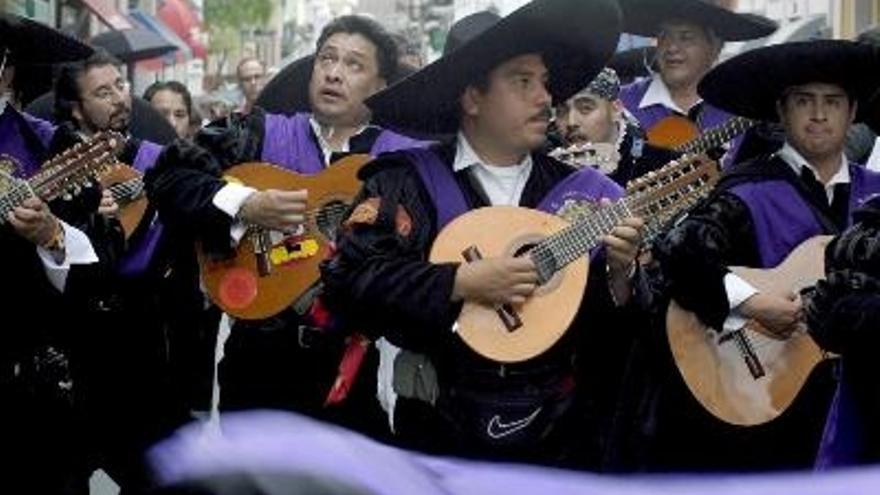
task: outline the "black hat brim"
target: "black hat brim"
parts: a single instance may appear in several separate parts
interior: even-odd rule
[[[52,64],[75,61],[89,57],[93,53],[93,49],[87,45],[54,29],[32,20],[12,14],[2,14],[0,18],[0,46],[4,46],[12,52],[11,62],[16,65],[33,64]]]
[[[717,66],[704,76],[698,86],[699,95],[709,103],[733,114],[762,121],[777,121],[776,103],[788,88],[811,83],[825,83],[837,85],[843,88],[859,103],[860,110],[857,120],[864,116],[868,100],[880,85],[880,76],[877,65],[877,51],[868,45],[842,40],[815,40],[811,41],[787,43],[754,49],[731,58]]]
[[[660,31],[663,23],[673,19],[690,21],[709,28],[724,41],[743,41],[766,37],[776,31],[778,24],[770,19],[754,14],[737,13],[720,6],[701,0],[619,0],[623,13],[623,28],[624,32],[655,38]]]
[[[620,11],[615,0],[534,0],[499,21],[493,26],[456,49],[404,79],[367,99],[366,104],[373,111],[373,121],[387,127],[424,134],[451,134],[459,128],[459,99],[465,88],[508,59],[525,53],[541,53],[550,74],[549,90],[555,101],[563,101],[587,85],[601,69],[614,52],[620,33]]]
[[[284,114],[290,115],[299,112],[310,112],[308,89],[313,67],[314,55],[309,55],[295,60],[287,65],[266,84],[257,97],[255,105],[271,113]]]

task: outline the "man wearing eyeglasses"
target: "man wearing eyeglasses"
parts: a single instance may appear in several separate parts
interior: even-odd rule
[[[202,294],[190,275],[196,268],[192,251],[180,248],[179,240],[164,234],[164,229],[151,207],[127,241],[125,252],[106,284],[106,293],[101,314],[107,332],[89,334],[87,375],[89,393],[88,416],[102,466],[124,489],[135,489],[147,480],[141,469],[140,455],[148,446],[188,419],[183,377],[175,376],[170,357],[185,347],[177,337],[185,332],[195,336],[201,325]],[[129,84],[121,72],[118,61],[105,52],[97,51],[90,58],[62,67],[55,84],[55,121],[68,135],[84,140],[101,131],[114,130],[127,136],[126,144],[117,158],[143,173],[152,167],[163,148],[157,144],[130,136],[132,101]],[[61,149],[76,143],[69,140],[52,144]]]

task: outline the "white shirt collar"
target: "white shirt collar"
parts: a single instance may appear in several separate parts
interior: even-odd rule
[[[345,141],[340,149],[333,149],[325,139],[322,134],[322,125],[315,119],[313,114],[309,114],[309,122],[319,145],[322,151],[325,165],[329,165],[333,153],[346,153],[350,151],[350,139]],[[365,131],[371,125],[367,124],[358,129],[351,137],[355,137]]]
[[[478,181],[491,205],[496,206],[502,205],[515,206],[520,203],[521,196],[530,175],[533,161],[530,152],[520,162],[514,165],[500,166],[487,164],[480,158],[463,133],[459,132],[457,137],[456,152],[452,170],[456,172],[472,167],[473,178]]]
[[[456,152],[453,164],[453,171],[457,172],[474,165],[483,165],[491,167],[496,167],[499,165],[488,164],[482,160],[470,144],[466,136],[461,132],[459,132],[456,141]],[[532,160],[530,152],[515,166],[531,166]]]
[[[668,88],[660,76],[657,74],[652,77],[651,82],[646,92],[643,96],[639,104],[639,108],[644,108],[658,104],[683,115],[687,115],[687,110],[683,110],[676,104],[672,98]],[[701,98],[697,103],[702,102]]]
[[[780,158],[789,165],[794,172],[800,177],[803,167],[809,168],[818,181],[820,176],[812,164],[787,142],[777,153]],[[838,170],[824,186],[829,199],[829,203],[833,200],[834,188],[837,184],[850,184],[850,173],[847,159],[844,154],[841,154],[841,165]]]

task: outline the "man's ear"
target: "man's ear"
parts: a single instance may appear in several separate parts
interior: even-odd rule
[[[775,104],[776,110],[777,115],[780,122],[784,122],[785,97],[777,99]]]
[[[84,121],[83,116],[82,105],[80,102],[72,103],[71,114],[79,125]]]
[[[482,95],[478,89],[473,86],[468,86],[465,90],[460,100],[462,112],[465,115],[473,117],[478,115],[479,113],[480,102],[482,101]]]

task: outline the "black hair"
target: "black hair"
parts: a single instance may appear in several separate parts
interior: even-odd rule
[[[393,81],[398,69],[398,47],[392,35],[379,23],[366,17],[357,15],[348,15],[337,17],[324,27],[318,39],[316,46],[316,51],[320,51],[326,41],[332,36],[338,33],[360,34],[372,43],[376,48],[376,55],[380,76],[387,81]]]
[[[111,65],[118,68],[121,66],[120,62],[104,50],[99,48],[89,57],[84,60],[65,64],[60,67],[54,86],[55,99],[54,110],[54,115],[56,122],[74,122],[73,108],[82,101],[80,91],[78,79],[84,74],[93,68]]]
[[[143,98],[152,104],[152,100],[156,93],[167,90],[177,94],[182,98],[188,114],[191,118],[193,114],[192,96],[187,87],[183,84],[181,82],[172,80],[173,81],[155,82],[146,89]]]

